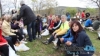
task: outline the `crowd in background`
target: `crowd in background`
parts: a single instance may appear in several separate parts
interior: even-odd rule
[[[85,47],[89,45],[89,46],[93,46],[89,36],[86,33],[85,28],[90,27],[91,27],[95,30],[97,30],[98,29],[100,24],[99,24],[100,22],[98,16],[96,16],[96,19],[93,19],[90,14],[89,12],[85,13],[85,9],[83,12],[77,12],[75,16],[76,17],[71,18],[71,17],[70,13],[66,13],[66,15],[47,15],[45,14],[44,16],[40,15],[39,14],[35,16],[35,15],[32,10],[31,10],[29,6],[25,5],[25,4],[22,0],[21,4],[20,2],[21,6],[20,11],[14,10],[12,10],[12,15],[8,15],[8,14],[3,15],[1,19],[0,20],[0,53],[1,53],[6,56],[9,56],[9,46],[11,46],[11,47],[15,52],[16,54],[16,51],[15,46],[19,46],[21,42],[22,43],[27,43],[26,40],[26,39],[30,42],[34,41],[37,38],[41,38],[46,34],[51,36],[49,37],[50,38],[45,41],[42,41],[44,45],[45,43],[46,45],[52,43],[52,41],[56,40],[57,39],[58,39],[55,46],[52,48],[56,49],[58,49],[62,46],[60,45],[63,44],[67,47]],[[75,55],[84,56],[91,56],[93,55],[94,51],[85,51],[84,50],[85,54],[81,54],[80,52],[82,51],[78,51],[79,53],[79,54],[75,54]],[[68,56],[72,56],[74,54],[68,54],[66,51],[66,55]],[[46,33],[45,32],[48,31],[49,34]],[[26,38],[26,35],[28,35],[28,38]],[[92,54],[88,54],[88,52],[92,53]],[[78,52],[76,51],[70,51],[73,52]],[[23,32],[26,30],[27,30],[27,32]],[[45,34],[43,36],[43,33],[45,33]],[[84,26],[86,27],[83,27]]]

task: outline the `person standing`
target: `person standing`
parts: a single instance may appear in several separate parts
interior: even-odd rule
[[[35,22],[36,16],[35,15],[29,6],[25,5],[24,1],[22,1],[20,2],[21,8],[20,9],[20,13],[17,20],[19,21],[22,17],[23,19],[24,26],[25,24],[27,27],[28,36],[30,37],[28,39],[31,43],[33,39],[34,41],[36,37],[35,34]],[[32,28],[32,32],[31,30]]]

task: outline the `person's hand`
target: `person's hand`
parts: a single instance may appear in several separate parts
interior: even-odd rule
[[[48,29],[51,30],[53,29],[49,27]]]
[[[53,32],[52,34],[54,37],[55,32]]]
[[[60,38],[60,41],[63,42],[64,40],[64,38]]]
[[[14,25],[20,22],[16,21],[15,20]]]
[[[57,36],[56,33],[54,37],[56,40]]]
[[[15,30],[15,32],[18,32],[18,30]]]
[[[67,41],[66,44],[67,45],[69,46],[73,44],[72,43],[71,41]]]

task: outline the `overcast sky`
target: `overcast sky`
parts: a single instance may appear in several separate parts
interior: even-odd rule
[[[95,8],[96,6],[93,4],[88,3],[88,0],[82,1],[84,0],[55,0],[58,2],[58,6],[62,6],[75,7],[80,7],[84,8],[89,7]],[[1,0],[3,6],[3,10],[6,11],[10,8],[13,9],[14,9],[13,1],[15,0]],[[32,1],[30,0],[24,0],[26,4],[32,8]],[[21,0],[17,0],[17,7],[20,7],[20,4],[19,4]],[[8,7],[9,7],[9,8],[8,9]]]

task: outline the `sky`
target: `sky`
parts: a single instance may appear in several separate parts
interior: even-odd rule
[[[58,2],[58,6],[68,6],[68,7],[81,7],[82,8],[90,7],[90,8],[97,8],[95,5],[95,4],[92,4],[90,5],[89,1],[88,0],[84,0],[84,1],[83,0],[56,0]],[[13,5],[13,2],[14,0],[1,0],[2,3],[2,6],[3,6],[3,11],[6,11],[9,10],[9,8],[12,8],[10,9],[11,10],[11,9],[14,9],[14,5]],[[32,1],[31,0],[24,0],[26,4],[32,8]],[[20,7],[20,2],[21,0],[17,0],[17,7]],[[8,8],[8,7],[10,7]]]
[[[69,6],[69,7],[82,7],[82,8],[90,7],[90,8],[96,8],[96,5],[91,2],[90,4],[89,0],[84,0],[84,1],[83,0],[57,0],[58,4],[59,4],[59,6]],[[91,4],[91,5],[90,5]]]

